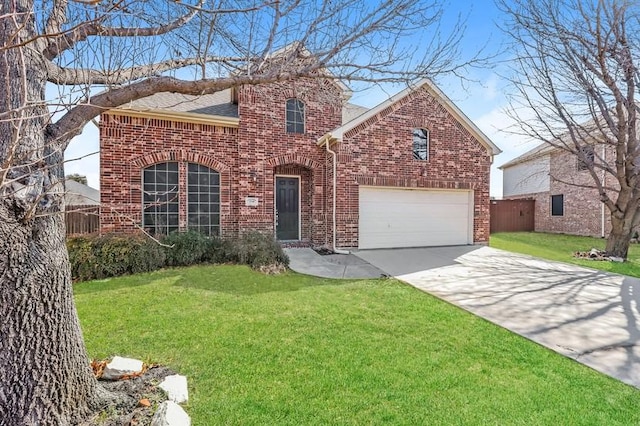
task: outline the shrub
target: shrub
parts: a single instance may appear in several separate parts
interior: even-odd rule
[[[71,273],[74,280],[88,280],[94,278],[94,266],[96,262],[93,250],[93,243],[97,237],[74,237],[67,239],[67,246],[71,268]]]
[[[211,263],[237,263],[246,264],[255,269],[267,272],[281,271],[289,263],[289,259],[272,236],[255,231],[247,233],[238,239],[223,239],[215,237],[210,238],[194,231],[170,234],[162,239],[163,246],[143,235],[118,236],[114,235],[73,237],[68,239],[67,244],[73,279],[83,281],[153,271],[166,266],[188,266],[206,262]]]
[[[165,256],[161,246],[155,242],[143,236],[120,236],[108,235],[106,236],[79,237],[67,239],[67,245],[72,272],[72,277],[76,280],[86,280],[97,279],[156,270],[162,268],[165,264]]]
[[[246,264],[256,269],[264,266],[277,265],[288,265],[289,259],[280,246],[271,235],[263,234],[257,231],[253,231],[243,235],[236,243],[235,261],[239,263]]]
[[[230,239],[216,238],[209,239],[208,247],[203,260],[210,263],[236,263],[237,261],[235,242]]]
[[[187,266],[209,261],[215,246],[217,238],[209,238],[198,232],[190,230],[186,232],[174,232],[162,239],[162,243],[169,247],[164,247],[166,258],[166,264],[169,266]]]

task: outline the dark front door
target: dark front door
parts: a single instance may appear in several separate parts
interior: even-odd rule
[[[288,177],[276,177],[276,236],[278,240],[299,240],[299,179]]]

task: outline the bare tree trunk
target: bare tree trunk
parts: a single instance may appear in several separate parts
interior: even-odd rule
[[[64,226],[61,215],[52,215],[21,223],[15,217],[11,206],[5,199],[0,206],[0,272],[2,276],[0,298],[0,315],[2,319],[0,334],[2,349],[0,356],[0,425],[60,425],[75,424],[100,404],[97,400],[97,383],[91,372],[74,306],[67,254],[64,243]]]
[[[606,250],[607,254],[625,259],[627,259],[628,251],[633,231],[632,221],[626,217],[620,218],[613,214],[612,213],[611,218],[612,229],[607,239]]]
[[[30,40],[35,35],[31,1],[23,0],[0,0],[0,13],[13,13],[17,20],[3,19],[0,28],[0,45],[24,46],[0,50],[0,166],[0,426],[77,424],[99,405],[102,392],[90,368],[73,300],[69,262],[65,244],[62,190],[56,182],[63,177],[62,152],[56,144],[47,141],[45,130],[49,115],[44,100],[46,74],[43,59],[24,40]]]

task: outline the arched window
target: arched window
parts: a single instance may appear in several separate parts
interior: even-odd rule
[[[178,195],[179,189],[178,166],[178,162],[169,162],[153,165],[144,169],[143,174],[143,229],[152,234],[167,234],[177,230],[179,225],[179,204]]]
[[[142,223],[143,229],[153,234],[167,234],[179,230],[179,219],[182,212],[187,222],[187,229],[195,230],[209,236],[220,234],[220,176],[217,171],[196,163],[188,163],[168,162],[153,165],[144,169],[142,178],[143,196],[143,218]],[[180,193],[186,193],[186,206],[180,206]],[[186,172],[186,177],[180,178],[180,174]]]
[[[286,100],[286,133],[304,133],[305,104],[301,100],[294,98]]]
[[[414,128],[412,132],[413,138],[412,148],[413,150],[413,158],[416,160],[428,160],[429,142],[429,132],[427,129],[419,128]]]

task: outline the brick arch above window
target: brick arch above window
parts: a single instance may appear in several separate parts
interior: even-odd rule
[[[298,154],[290,153],[271,158],[267,160],[267,164],[273,167],[288,164],[295,164],[303,166],[312,169],[320,169],[323,165],[312,159],[302,156]]]
[[[213,157],[209,155],[190,151],[176,150],[167,150],[149,153],[133,159],[132,164],[137,167],[141,168],[145,168],[155,164],[167,162],[186,162],[199,164],[215,170],[222,173],[230,170],[229,166],[217,160]]]

